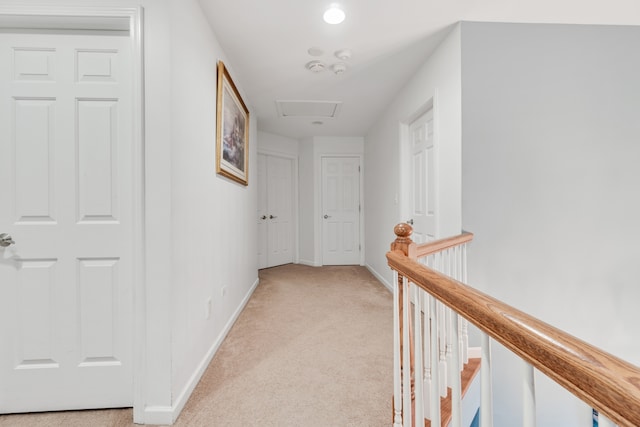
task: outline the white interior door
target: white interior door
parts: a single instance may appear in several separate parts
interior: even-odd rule
[[[293,179],[294,165],[292,159],[273,155],[258,154],[258,175],[261,182],[259,186],[259,207],[258,218],[259,238],[263,239],[259,244],[259,267],[263,268],[292,263],[294,259],[294,232],[293,199],[294,183]]]
[[[11,235],[15,243],[0,250],[0,413],[133,406],[132,341],[132,267],[131,52],[129,35],[115,32],[110,35],[2,32],[0,38],[0,232]]]
[[[356,157],[322,157],[322,205],[323,265],[355,265],[360,263],[360,159]]]
[[[258,228],[258,268],[260,269],[269,267],[267,253],[268,255],[268,232],[267,228],[268,224],[268,206],[267,202],[268,198],[267,190],[268,186],[267,181],[267,156],[263,154],[258,154],[257,161],[257,174],[258,196],[257,226]]]
[[[413,231],[412,240],[417,243],[422,243],[436,239],[437,231],[437,204],[436,160],[434,130],[433,109],[431,108],[409,125],[410,185],[409,203],[410,207],[410,222],[413,221]]]

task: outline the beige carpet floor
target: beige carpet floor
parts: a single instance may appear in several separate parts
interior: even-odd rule
[[[207,369],[175,425],[180,426],[303,426],[307,427],[360,426],[389,426],[391,422],[392,366],[392,296],[365,268],[356,266],[309,267],[298,265],[288,265],[260,271],[260,284]],[[0,426],[108,426],[133,426],[131,409],[84,411],[0,416]]]

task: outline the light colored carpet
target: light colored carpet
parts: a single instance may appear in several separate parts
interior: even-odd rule
[[[288,265],[260,271],[260,284],[203,376],[175,425],[180,426],[305,426],[309,427],[354,426],[387,426],[391,424],[392,368],[392,296],[365,268],[356,266],[309,267],[298,265]],[[0,416],[0,426],[131,426],[131,409],[119,410],[90,411]]]

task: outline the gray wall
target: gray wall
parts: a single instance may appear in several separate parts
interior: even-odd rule
[[[636,305],[640,298],[640,115],[640,28],[634,27],[462,23],[463,227],[477,235],[469,254],[469,278],[473,285],[543,320],[634,363],[640,365],[640,318]],[[565,399],[567,394],[538,374],[538,426],[590,426],[588,407]],[[495,386],[496,426],[520,425],[520,386],[517,379],[519,365],[497,347],[494,360],[501,370]]]

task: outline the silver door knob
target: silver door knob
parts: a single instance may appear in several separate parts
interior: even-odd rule
[[[4,233],[0,234],[0,247],[7,247],[15,243],[10,235],[6,234],[7,233]]]
[[[270,214],[269,219],[276,219],[277,217],[278,216],[271,215]]]
[[[325,219],[327,219],[331,217],[331,216],[326,214],[322,217]]]
[[[407,224],[412,225],[414,224],[414,220],[412,219],[410,219],[406,221]]]
[[[268,218],[266,217],[268,216],[264,215],[260,217],[261,220],[265,220]]]

